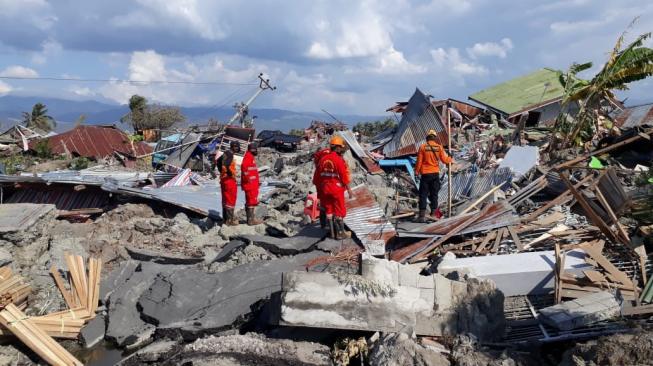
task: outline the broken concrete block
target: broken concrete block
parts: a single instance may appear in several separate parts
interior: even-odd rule
[[[255,303],[268,298],[273,293],[281,290],[281,273],[301,269],[311,259],[324,254],[319,252],[314,252],[276,260],[251,262],[223,272],[211,273],[196,269],[189,269],[159,274],[138,299],[138,306],[141,310],[141,317],[158,327],[158,332],[163,335],[180,335],[188,339],[195,338],[198,334],[227,328],[250,314]]]
[[[125,248],[131,257],[136,260],[151,262],[162,264],[196,264],[204,261],[203,255],[192,257],[170,252],[157,251],[127,246]]]
[[[326,232],[317,225],[307,225],[300,230],[295,236],[284,238],[279,238],[270,236],[256,235],[242,235],[241,238],[265,249],[275,254],[284,255],[293,255],[301,252],[305,252],[309,250],[326,236]]]
[[[554,251],[543,251],[503,255],[462,258],[447,255],[438,266],[438,273],[446,275],[454,271],[467,273],[475,277],[492,280],[505,296],[511,296],[545,294],[552,292],[554,288],[554,268],[556,261]],[[567,253],[565,263],[565,271],[582,275],[583,270],[593,269],[593,267],[585,262],[585,252],[579,249]]]
[[[246,243],[240,240],[231,240],[226,244],[218,254],[211,262],[220,262],[225,260],[229,258],[233,253],[247,245]]]
[[[293,272],[284,274],[279,323],[283,325],[390,332],[397,332],[408,327],[414,329],[416,334],[438,336],[469,332],[475,334],[484,339],[496,339],[502,336],[505,325],[503,310],[503,296],[490,281],[471,279],[467,282],[450,280],[440,275],[420,276],[417,269],[364,254],[361,266],[362,275]],[[399,273],[404,273],[402,285]]]
[[[594,323],[613,318],[620,314],[621,305],[614,293],[606,291],[602,291],[573,300],[560,303],[540,310],[540,318],[543,322],[562,330],[570,330],[590,325]]]
[[[121,285],[125,283],[133,274],[139,266],[139,261],[129,260],[120,264],[120,266],[109,273],[104,280],[101,281],[100,292],[100,298],[103,303],[105,303],[109,295],[116,289]]]
[[[105,333],[105,316],[98,315],[85,325],[81,330],[80,334],[82,342],[85,348],[90,348],[97,344],[104,339]]]

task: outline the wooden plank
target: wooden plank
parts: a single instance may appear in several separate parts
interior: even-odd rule
[[[653,313],[653,305],[642,305],[644,306],[626,307],[622,310],[622,315],[629,316],[636,315],[649,314]]]
[[[480,244],[476,247],[474,251],[477,253],[479,253],[483,251],[489,242],[492,238],[496,237],[497,233],[496,229],[491,231],[489,232],[488,233]]]
[[[508,226],[507,229],[509,233],[517,247],[519,251],[523,251],[525,249],[524,248],[518,236],[515,231],[514,227],[512,226]]]
[[[651,132],[649,132],[643,135],[639,134],[620,142],[613,144],[601,149],[588,153],[576,158],[559,164],[554,167],[555,170],[560,169],[564,167],[574,165],[591,157],[597,155],[605,153],[613,150],[643,138],[649,139]]]
[[[601,191],[597,186],[594,190],[597,198],[610,218],[613,222],[618,231],[619,235],[615,235],[621,239],[620,242],[627,245],[630,243],[630,239],[627,233],[620,223],[616,215],[610,206],[605,197]]]
[[[87,298],[86,302],[88,310],[89,309],[90,310],[93,300],[93,293],[95,286],[94,281],[95,271],[95,267],[94,269],[95,262],[93,258],[89,258],[88,261],[88,280],[86,292]]]
[[[497,233],[494,244],[491,251],[493,252],[491,253],[497,253],[499,246],[504,234],[505,230],[505,228],[499,228],[497,232]]]
[[[95,265],[96,270],[94,295],[93,300],[90,311],[93,316],[96,312],[98,307],[100,291],[101,279],[102,267],[102,263],[101,259],[97,258],[96,259],[96,267]]]
[[[573,196],[568,188],[567,190],[532,213],[527,216],[522,222],[529,222],[535,219],[548,210],[554,206],[563,204],[571,200]],[[573,186],[578,189],[579,188],[593,178],[592,175],[588,175],[580,181]]]
[[[75,256],[66,255],[66,261],[68,265],[72,280],[73,280],[73,286],[79,300],[79,304],[83,307],[85,307],[86,297],[84,292],[85,288],[81,278],[77,260]]]
[[[624,285],[633,289],[634,285],[630,278],[623,272],[622,272],[616,267],[606,258],[593,246],[585,245],[580,245],[583,249],[591,258],[597,262],[597,264],[605,270],[619,282]]]
[[[600,272],[593,270],[584,270],[583,273],[588,279],[594,283],[598,284],[602,284],[606,282],[607,282],[607,280]]]
[[[87,298],[86,294],[88,287],[88,280],[85,266],[83,257],[79,256],[75,256],[75,258],[77,265],[77,270],[79,271],[79,275],[83,292],[84,297],[82,299],[82,305],[87,306]]]
[[[53,266],[50,267],[50,272],[66,303],[69,308],[73,308],[76,306],[73,302],[71,293],[65,288],[63,280],[60,275],[59,271]]]

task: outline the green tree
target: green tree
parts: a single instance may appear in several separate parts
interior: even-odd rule
[[[179,107],[157,105],[159,104],[149,105],[146,98],[138,95],[133,95],[129,100],[129,104],[130,112],[121,118],[121,122],[130,124],[137,135],[142,135],[142,131],[148,129],[167,129],[177,123],[185,121],[186,117],[180,111]]]
[[[396,122],[391,118],[386,118],[388,119],[374,121],[360,122],[355,125],[352,130],[364,136],[372,137],[385,130],[396,127]]]
[[[38,129],[45,132],[49,132],[53,130],[56,126],[56,122],[53,117],[49,116],[47,113],[48,111],[45,105],[41,103],[36,103],[33,108],[31,113],[27,112],[22,112],[23,121],[23,125],[28,128],[34,129]]]
[[[289,131],[289,135],[299,136],[303,136],[305,135],[305,131],[302,129],[292,129]]]
[[[566,73],[560,72],[560,79],[565,88],[565,94],[562,101],[563,109],[556,122],[556,131],[562,135],[562,148],[574,144],[580,144],[591,139],[598,128],[599,116],[603,116],[606,108],[612,108],[612,101],[616,99],[612,90],[627,90],[629,83],[647,78],[653,74],[653,49],[642,46],[645,40],[651,38],[651,33],[646,33],[639,36],[631,43],[624,47],[626,31],[618,39],[602,69],[590,80],[583,80],[576,76],[579,72],[589,69],[593,63],[573,64]],[[568,112],[568,106],[572,103],[578,103],[579,109],[575,117],[571,117]]]

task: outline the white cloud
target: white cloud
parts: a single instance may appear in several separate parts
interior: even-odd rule
[[[9,66],[0,72],[0,76],[7,77],[32,78],[38,77],[38,73],[34,70],[30,68],[25,67],[18,65]]]
[[[476,43],[470,48],[467,48],[467,52],[470,57],[474,59],[478,57],[489,56],[493,56],[501,58],[506,58],[508,52],[514,48],[513,44],[510,38],[503,38],[499,43],[494,42]]]
[[[0,0],[0,18],[9,18],[20,19],[24,22],[40,30],[48,30],[57,22],[58,18],[53,13],[51,5],[45,0],[22,0],[18,1],[14,0]]]
[[[481,76],[486,75],[490,72],[485,66],[477,64],[472,61],[465,59],[460,53],[459,48],[450,48],[446,50],[442,48],[438,48],[430,51],[433,60],[437,66],[460,76]]]
[[[31,63],[40,65],[45,64],[51,57],[59,54],[62,52],[62,48],[61,44],[54,40],[48,39],[41,44],[41,48],[42,48],[41,52],[37,52],[32,55],[31,59]]]
[[[0,81],[0,96],[5,95],[11,92],[13,89],[10,85],[2,81]]]
[[[572,34],[580,32],[589,32],[602,26],[608,23],[610,20],[608,17],[603,19],[594,20],[572,21],[566,21],[554,22],[550,24],[550,29],[556,34]]]

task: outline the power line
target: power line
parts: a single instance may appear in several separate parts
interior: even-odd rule
[[[63,81],[86,82],[118,82],[140,84],[175,84],[198,85],[224,85],[247,86],[259,85],[256,83],[246,83],[224,82],[205,82],[183,81],[152,80],[147,81],[143,80],[110,79],[93,79],[71,78],[41,77],[30,77],[8,76],[0,76],[0,79],[21,80],[31,80],[54,81]]]

